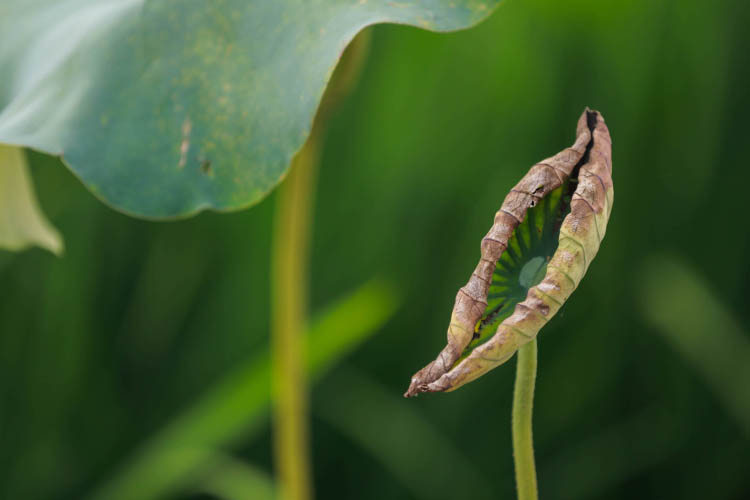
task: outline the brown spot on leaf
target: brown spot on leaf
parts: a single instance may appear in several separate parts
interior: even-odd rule
[[[205,175],[209,177],[213,178],[214,174],[211,161],[207,159],[201,159],[200,162],[200,171]]]

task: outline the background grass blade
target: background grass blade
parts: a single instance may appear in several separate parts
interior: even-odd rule
[[[246,439],[258,431],[266,416],[271,396],[270,387],[270,367],[267,353],[263,353],[239,369],[229,374],[192,407],[180,415],[142,447],[135,457],[112,478],[104,483],[90,498],[100,500],[158,499],[169,493],[180,489],[212,457],[211,453],[194,450],[214,450],[228,445],[242,438]],[[396,309],[397,299],[392,288],[379,281],[373,281],[364,285],[352,294],[322,313],[309,329],[307,366],[312,377],[318,376],[380,328]]]
[[[750,437],[750,391],[747,386],[750,379],[750,337],[700,277],[675,256],[653,257],[642,269],[641,309],[646,318],[664,338],[709,384],[729,414],[734,418],[746,437]]]

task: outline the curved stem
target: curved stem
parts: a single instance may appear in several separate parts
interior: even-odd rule
[[[536,471],[534,459],[532,427],[533,402],[537,365],[537,340],[535,339],[518,349],[518,355],[512,414],[512,425],[513,447],[517,492],[518,500],[538,500]]]
[[[303,343],[302,334],[306,319],[308,280],[309,221],[318,162],[317,134],[313,134],[295,158],[289,175],[280,188],[277,201],[272,249],[271,286],[272,355],[274,400],[273,414],[275,462],[281,500],[307,500],[312,497],[307,416],[308,400],[306,379],[303,372]]]

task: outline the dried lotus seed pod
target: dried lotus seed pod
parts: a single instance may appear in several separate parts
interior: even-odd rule
[[[611,175],[611,141],[608,129],[600,113],[587,108],[579,118],[575,143],[554,156],[536,164],[507,195],[494,220],[494,224],[481,242],[481,257],[467,284],[458,291],[447,334],[447,344],[435,360],[414,375],[405,396],[411,397],[423,392],[451,391],[475,379],[509,359],[519,347],[535,338],[541,328],[553,317],[579,284],[598,250],[606,229],[613,202],[613,185]]]

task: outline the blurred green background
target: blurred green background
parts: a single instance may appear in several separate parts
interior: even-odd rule
[[[401,26],[375,26],[372,47],[359,86],[332,119],[323,154],[314,218],[310,310],[320,318],[311,350],[350,336],[360,339],[337,354],[316,353],[331,367],[316,381],[312,396],[313,465],[318,499],[486,499],[515,498],[509,421],[515,360],[454,393],[402,399],[409,377],[441,349],[456,291],[468,278],[479,256],[479,243],[509,188],[535,163],[572,143],[577,118],[586,104],[602,112],[612,133],[615,203],[606,238],[585,280],[558,316],[541,333],[534,427],[540,493],[544,499],[653,498],[738,499],[750,497],[750,227],[744,202],[750,177],[746,154],[750,105],[750,4],[742,0],[711,2],[664,0],[509,0],[476,29],[443,36]],[[275,195],[250,210],[232,214],[207,213],[178,223],[154,223],[130,219],[97,202],[57,160],[32,153],[30,159],[38,195],[45,212],[66,237],[66,254],[58,259],[37,248],[20,254],[0,252],[0,498],[13,500],[102,498],[147,499],[265,498],[261,489],[273,471],[267,405],[268,290],[271,222]],[[353,292],[372,277],[383,279]]]

